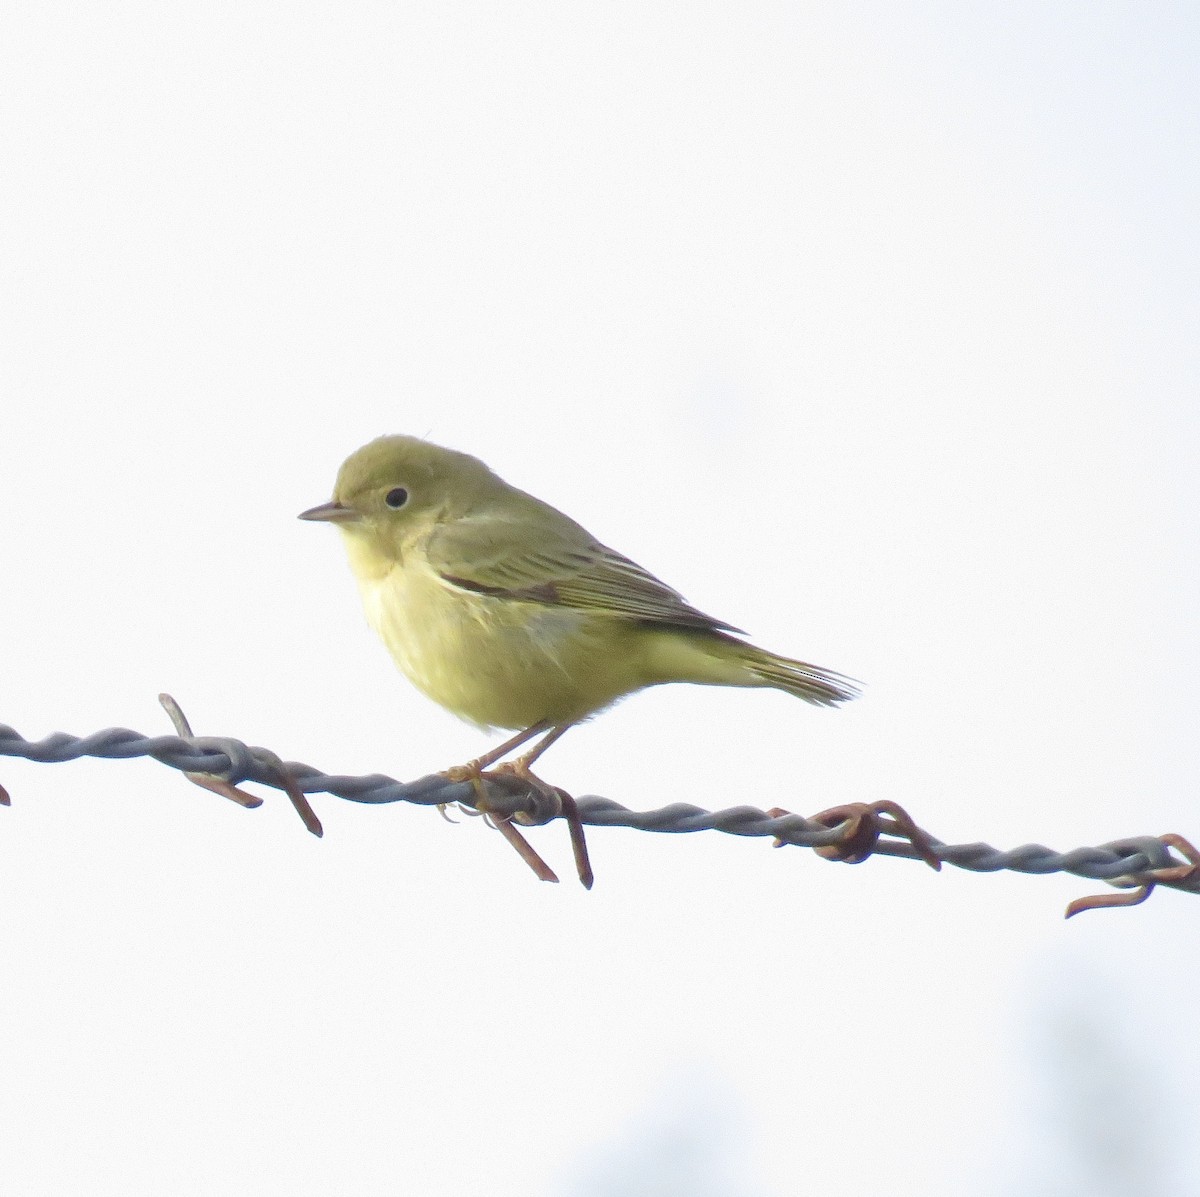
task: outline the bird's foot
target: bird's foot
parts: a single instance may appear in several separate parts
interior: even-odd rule
[[[484,779],[502,770],[486,771],[481,760],[473,760],[462,766],[455,766],[443,771],[445,777],[454,782],[470,782],[476,794],[476,811],[483,816],[488,823],[502,834],[540,880],[557,883],[558,877],[512,823],[510,816],[500,816],[488,810],[488,802]]]

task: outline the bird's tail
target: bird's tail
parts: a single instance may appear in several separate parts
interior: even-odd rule
[[[824,668],[781,656],[748,643],[722,631],[706,630],[654,629],[647,632],[644,654],[649,666],[645,684],[679,681],[713,685],[778,688],[815,705],[833,706],[859,696],[861,686],[852,679]]]
[[[762,685],[777,688],[813,704],[821,706],[833,706],[858,697],[861,692],[860,684],[852,679],[831,670],[781,656],[749,644],[736,642],[741,652],[736,654],[750,674]]]

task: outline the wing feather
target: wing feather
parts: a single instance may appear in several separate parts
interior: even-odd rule
[[[436,572],[449,584],[464,590],[522,601],[703,630],[736,632],[741,631],[692,607],[678,593],[630,559],[592,539],[581,527],[551,508],[545,518],[513,520],[491,516],[469,516],[440,526],[426,545],[429,559]]]

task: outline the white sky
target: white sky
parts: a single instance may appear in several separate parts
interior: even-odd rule
[[[329,770],[415,777],[474,755],[489,743],[412,692],[366,628],[336,534],[293,517],[328,496],[339,461],[370,436],[402,430],[473,452],[764,645],[864,678],[867,696],[841,712],[812,711],[783,695],[671,687],[636,697],[555,747],[543,772],[559,784],[637,805],[761,803],[811,812],[840,801],[892,797],[945,840],[1074,847],[1131,834],[1200,831],[1197,479],[1200,285],[1200,15],[1187,4],[506,4],[11,4],[0,18],[0,612],[6,628],[0,719],[30,736],[119,725],[167,731],[155,694],[173,691],[201,734],[231,734]],[[596,890],[538,884],[496,834],[410,806],[373,809],[317,798],[326,839],[310,839],[282,798],[247,814],[151,763],[0,764],[14,806],[0,815],[0,1184],[15,1193],[696,1194],[1200,1193],[1197,900],[1165,891],[1142,908],[1061,920],[1064,903],[1098,887],[1068,878],[981,877],[884,860],[853,869],[727,837],[592,832]],[[565,878],[570,854],[560,825],[532,835]]]

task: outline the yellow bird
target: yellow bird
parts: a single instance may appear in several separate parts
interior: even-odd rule
[[[857,683],[837,673],[764,650],[736,637],[739,630],[690,606],[678,592],[623,555],[607,547],[556,508],[508,484],[472,456],[404,435],[377,438],[350,456],[339,470],[332,501],[305,511],[300,519],[332,522],[341,529],[369,621],[404,674],[427,696],[461,718],[484,728],[516,729],[518,734],[451,775],[472,778],[539,735],[536,745],[506,766],[544,791],[550,790],[528,768],[563,732],[637,690],[670,682],[780,689],[816,705],[830,706],[857,696]],[[571,827],[582,880],[591,884],[577,812]]]

